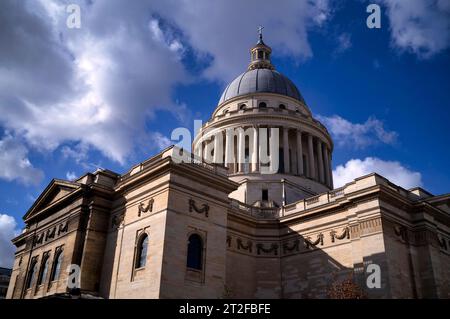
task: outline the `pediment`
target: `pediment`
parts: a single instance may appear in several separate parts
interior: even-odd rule
[[[37,199],[22,219],[27,220],[38,214],[40,212],[62,200],[69,196],[73,192],[80,188],[80,184],[77,183],[54,179],[46,188]]]

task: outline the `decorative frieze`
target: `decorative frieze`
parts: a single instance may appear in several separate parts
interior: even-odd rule
[[[341,240],[345,238],[350,239],[350,231],[349,227],[345,227],[340,235],[337,235],[337,231],[334,230],[330,231],[331,242],[334,243],[336,239]]]
[[[394,231],[395,235],[401,239],[402,240],[406,242],[408,242],[408,236],[406,227],[402,225],[395,225],[394,227]]]
[[[124,220],[124,213],[120,213],[113,216],[111,222],[111,228],[115,228],[116,229],[120,227],[123,224]]]
[[[208,217],[209,211],[209,206],[207,203],[203,204],[202,204],[201,208],[198,207],[193,199],[189,199],[189,212],[193,212],[194,211],[199,214],[205,214],[206,217]]]
[[[253,244],[251,240],[247,240],[247,244],[245,245],[243,244],[242,239],[238,238],[236,242],[237,242],[237,249],[239,250],[243,249],[242,250],[250,251],[248,252],[252,253],[252,250]]]
[[[300,250],[300,240],[296,239],[298,240],[294,240],[290,246],[289,242],[284,242],[282,245],[283,250],[283,254],[286,254],[290,252],[295,252],[293,251],[299,252]]]
[[[152,198],[148,200],[147,205],[143,202],[140,202],[138,206],[138,217],[141,217],[142,213],[152,212],[153,211],[153,207],[154,199]]]
[[[438,239],[439,245],[442,249],[447,250],[448,248],[446,239],[443,237],[439,237],[438,235]]]
[[[311,237],[306,237],[305,240],[305,245],[306,249],[315,248],[315,246],[319,245],[319,243],[322,247],[324,242],[323,240],[324,236],[322,233],[319,233],[315,241],[312,241]]]
[[[264,244],[262,243],[258,243],[256,246],[257,250],[257,254],[260,255],[261,253],[268,254],[272,254],[276,256],[278,255],[278,251],[279,245],[276,243],[271,243],[269,248],[265,248]]]
[[[69,222],[65,221],[59,225],[58,230],[58,236],[62,233],[63,233],[67,232],[68,228],[68,223]]]
[[[36,247],[37,246],[45,243],[54,239],[62,234],[66,233],[68,230],[68,221],[65,221],[61,223],[43,231],[33,236],[32,241],[32,247]]]

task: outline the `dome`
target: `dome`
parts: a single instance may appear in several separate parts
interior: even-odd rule
[[[303,98],[294,83],[288,78],[275,70],[264,68],[255,68],[247,71],[235,78],[225,89],[220,99],[219,104],[221,104],[226,101],[235,97],[252,93],[273,93],[291,97],[305,103]]]

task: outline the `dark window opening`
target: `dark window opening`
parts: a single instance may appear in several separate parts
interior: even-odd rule
[[[284,104],[280,104],[279,107],[281,109],[286,109],[286,106]]]
[[[37,263],[35,260],[32,264],[28,273],[28,279],[27,277],[26,287],[27,289],[31,288],[36,273]]]
[[[143,237],[141,238],[137,247],[137,253],[136,264],[136,268],[140,268],[145,267],[147,258],[148,241],[148,237],[147,235],[143,235]]]
[[[260,102],[259,104],[259,108],[267,108],[267,104],[264,102]]]
[[[257,53],[258,55],[258,59],[263,59],[263,51],[258,51]]]
[[[47,256],[42,263],[41,267],[41,271],[40,271],[37,284],[38,284],[38,286],[43,284],[45,281],[48,271],[49,258]]]
[[[202,270],[203,246],[203,241],[201,237],[197,234],[193,234],[189,237],[188,242],[187,267],[192,269],[201,270]]]
[[[307,172],[307,160],[306,155],[304,155],[302,156],[303,160],[303,173],[304,175],[308,175]]]
[[[240,110],[242,110],[246,109],[246,104],[241,104],[239,107]]]
[[[59,277],[62,261],[63,254],[61,253],[63,252],[59,252],[55,257],[55,260],[53,266],[51,277],[51,281],[54,281],[58,279]]]
[[[268,196],[269,198],[268,194],[268,190],[267,189],[263,189],[262,192],[262,201],[268,201]]]
[[[280,148],[279,151],[279,158],[278,173],[283,173],[285,172],[284,159],[284,152],[283,148]]]
[[[289,166],[291,171],[293,171],[293,159],[291,149],[289,149]]]

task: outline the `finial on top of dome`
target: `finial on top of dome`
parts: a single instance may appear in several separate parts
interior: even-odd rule
[[[258,44],[264,44],[263,39],[262,31],[264,28],[263,26],[259,26],[258,28],[259,40],[257,43]]]
[[[251,62],[247,70],[260,69],[269,69],[273,70],[274,68],[270,61],[271,48],[263,42],[262,30],[264,29],[263,25],[258,27],[259,40],[255,46],[251,50]]]

